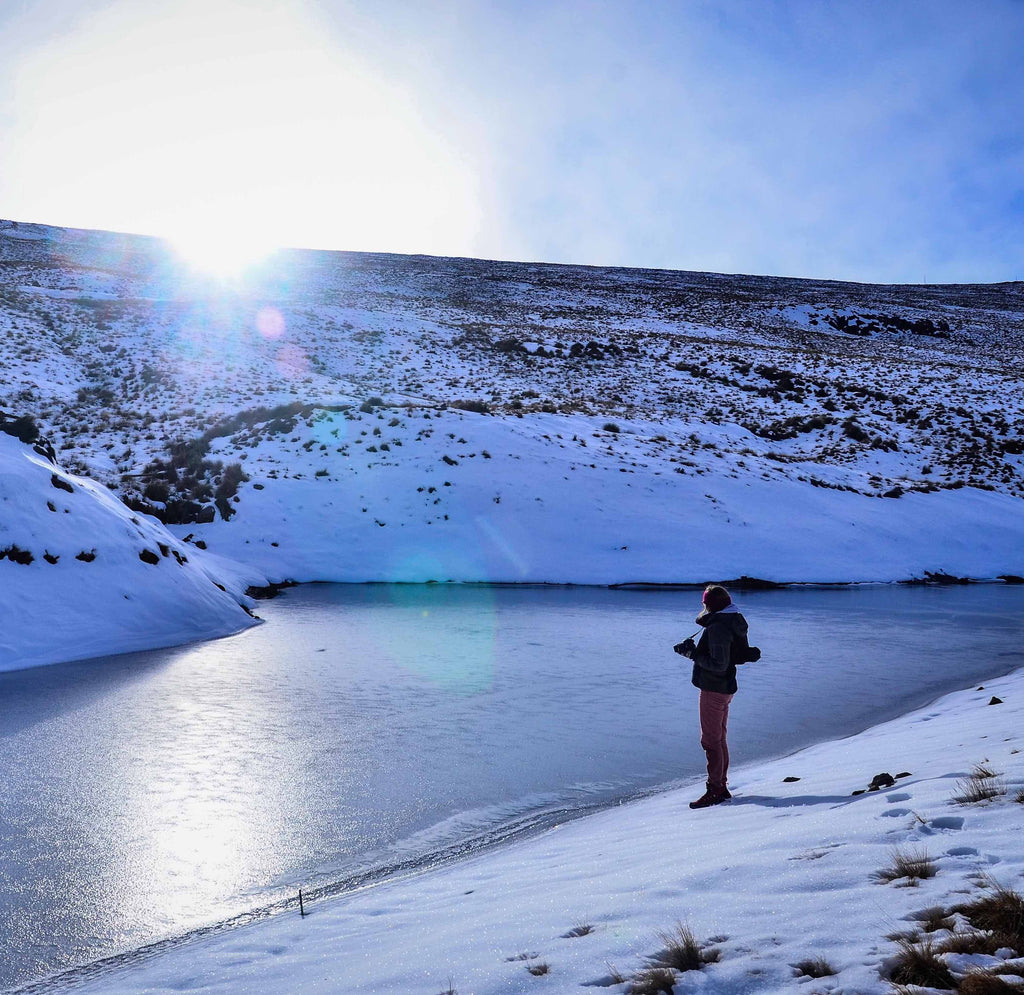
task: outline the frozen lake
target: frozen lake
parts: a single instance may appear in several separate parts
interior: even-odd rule
[[[228,640],[0,675],[0,989],[271,906],[298,891],[350,884],[361,875],[445,859],[577,812],[681,780],[699,781],[704,771],[688,664],[670,646],[693,632],[700,592],[543,588],[312,585],[293,589],[258,609],[268,623]],[[875,587],[746,593],[738,598],[764,659],[743,669],[729,727],[735,790],[743,792],[742,764],[855,732],[957,688],[1024,664],[1024,588],[989,585],[948,588]]]

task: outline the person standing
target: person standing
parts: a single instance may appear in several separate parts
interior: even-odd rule
[[[701,743],[707,758],[707,782],[705,794],[689,804],[691,809],[698,809],[712,806],[732,798],[727,785],[729,754],[726,735],[730,702],[737,690],[736,666],[754,658],[747,639],[748,623],[735,607],[727,590],[719,585],[709,585],[702,594],[702,610],[695,622],[703,629],[696,643],[690,637],[673,649],[693,661],[692,684],[700,690],[699,707]]]

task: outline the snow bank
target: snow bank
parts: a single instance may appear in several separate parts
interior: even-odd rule
[[[222,583],[228,575],[193,546],[175,539],[160,523],[131,511],[104,488],[87,479],[68,474],[31,447],[0,432],[0,555],[0,594],[6,611],[0,634],[0,672],[55,662],[171,645],[233,633],[255,623],[241,604],[244,577],[235,574],[232,592]]]
[[[698,813],[686,805],[702,786],[653,797],[564,825],[533,839],[433,872],[308,905],[305,919],[295,907],[265,922],[195,941],[94,979],[75,991],[94,993],[279,993],[434,995],[452,988],[465,995],[562,993],[590,986],[617,993],[628,990],[610,977],[609,963],[628,977],[664,946],[656,935],[682,921],[720,958],[700,971],[681,975],[674,991],[754,992],[789,990],[797,983],[796,963],[822,957],[834,974],[807,989],[883,994],[897,946],[887,935],[919,928],[926,909],[949,908],[983,892],[989,879],[1020,891],[1024,882],[1024,849],[1020,834],[1024,780],[1024,670],[977,688],[953,693],[930,706],[855,736],[733,772],[733,801]],[[912,887],[906,878],[886,883],[877,874],[892,863],[894,848],[928,854],[938,873]],[[999,776],[991,781],[1002,794],[979,804],[961,805],[953,800],[963,780],[983,761]],[[864,790],[883,771],[896,783],[877,791]],[[972,965],[953,953],[947,959],[954,972]],[[536,977],[526,969],[542,965],[549,971]]]
[[[969,487],[883,498],[843,487],[864,484],[865,470],[776,461],[746,448],[758,440],[737,425],[697,425],[684,421],[621,422],[608,432],[604,418],[533,414],[519,420],[450,410],[432,414],[391,410],[359,420],[335,413],[244,448],[222,439],[212,455],[228,462],[243,453],[248,476],[231,521],[176,529],[201,535],[215,551],[244,562],[277,581],[467,581],[608,584],[638,582],[691,583],[750,576],[781,582],[888,582],[939,573],[983,579],[1024,571],[1024,524],[1019,498]],[[694,433],[710,445],[693,456]]]

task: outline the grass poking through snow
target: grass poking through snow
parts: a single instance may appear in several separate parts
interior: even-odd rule
[[[960,913],[977,929],[987,931],[999,945],[1012,948],[1020,955],[1024,955],[1024,897],[1013,889],[998,883],[992,883],[990,893],[969,902],[959,905],[953,910]]]
[[[670,930],[657,933],[659,939],[664,948],[650,958],[654,966],[667,968],[680,972],[699,970],[706,964],[717,961],[721,955],[718,950],[703,948],[690,929],[682,923],[678,923]]]
[[[806,959],[793,965],[798,977],[809,977],[815,979],[834,976],[838,973],[824,957],[817,957],[819,958]]]
[[[876,877],[883,882],[891,882],[902,879],[906,879],[908,884],[916,884],[919,880],[933,878],[937,873],[937,867],[935,863],[926,851],[912,848],[901,850],[897,848],[893,850],[890,865],[876,872]]]
[[[957,781],[957,791],[952,800],[959,805],[975,804],[1001,796],[1006,794],[1006,786],[993,769],[985,764],[976,764],[972,773],[968,777]]]
[[[917,944],[901,939],[897,944],[899,951],[890,972],[890,980],[894,986],[906,986],[910,985],[929,988],[956,989],[956,983],[945,963],[939,957],[939,953],[930,940]]]

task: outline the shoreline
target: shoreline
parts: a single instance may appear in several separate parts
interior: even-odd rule
[[[286,580],[265,585],[250,585],[244,594],[257,600],[270,600],[291,588],[307,585],[329,584],[352,587],[446,587],[550,589],[596,589],[638,591],[701,591],[708,583],[715,583],[736,591],[749,591],[841,589],[863,587],[906,586],[941,587],[1003,584],[1009,586],[1024,585],[1024,575],[1003,574],[992,577],[956,577],[926,572],[925,578],[854,581],[774,581],[751,577],[723,580],[663,582],[647,581],[626,581],[607,583],[563,582],[537,580],[511,581],[456,580],[396,581],[368,580],[361,581],[337,580]]]

